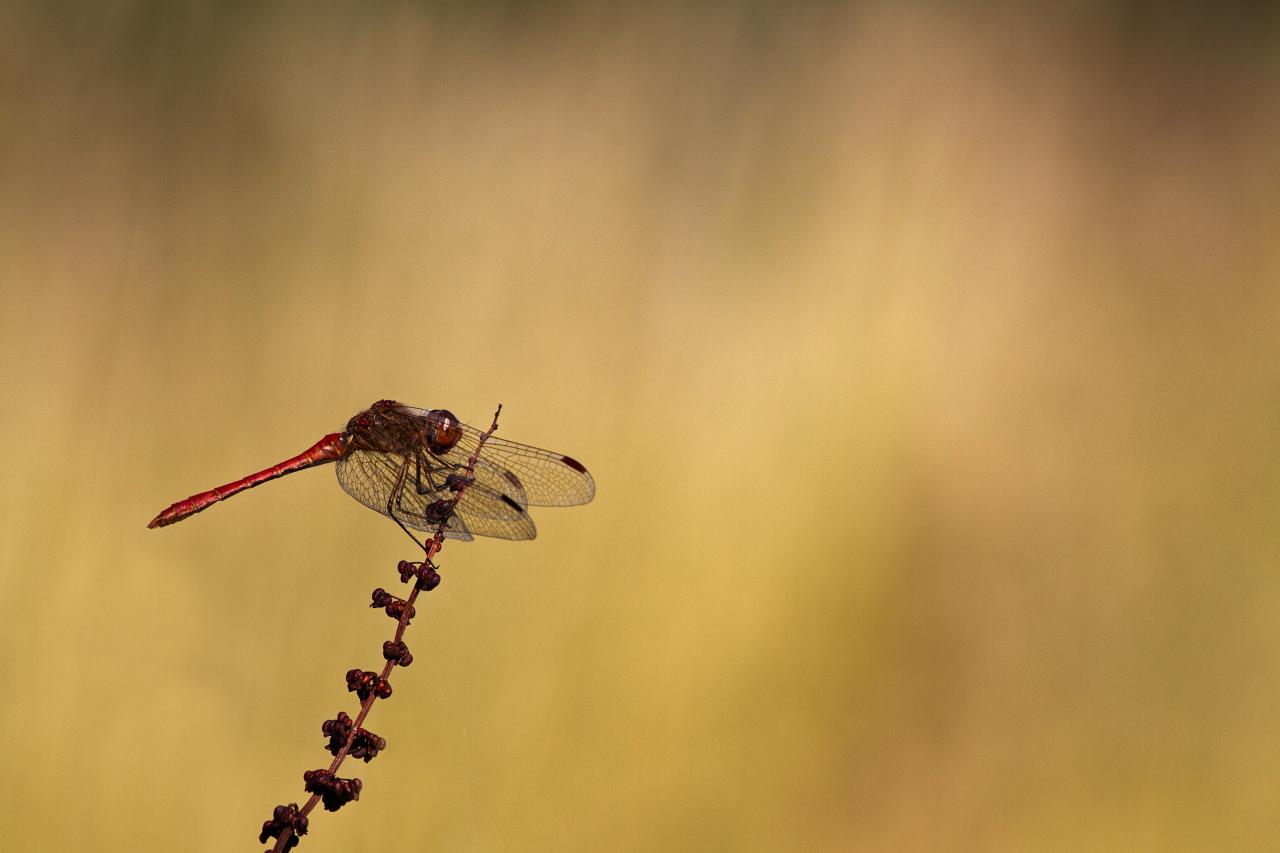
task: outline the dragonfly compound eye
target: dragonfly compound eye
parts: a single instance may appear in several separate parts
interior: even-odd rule
[[[426,417],[428,426],[427,435],[428,446],[432,453],[439,455],[445,453],[456,445],[462,437],[462,429],[458,420],[450,411],[441,409],[429,411]]]

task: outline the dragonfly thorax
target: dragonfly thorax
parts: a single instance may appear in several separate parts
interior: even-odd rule
[[[347,424],[346,433],[350,438],[352,447],[378,451],[404,454],[424,447],[433,454],[442,455],[455,446],[463,437],[463,430],[456,416],[448,410],[440,409],[426,411],[411,408],[390,400],[382,400],[352,418]]]

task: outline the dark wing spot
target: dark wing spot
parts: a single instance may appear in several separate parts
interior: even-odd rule
[[[509,470],[504,470],[503,473],[504,477],[518,489],[523,490],[522,484],[517,476]]]
[[[567,456],[562,456],[561,461],[569,467],[583,474],[587,473],[587,469],[579,461]]]
[[[523,513],[524,509],[514,500],[504,493],[501,497],[502,501],[518,512]]]

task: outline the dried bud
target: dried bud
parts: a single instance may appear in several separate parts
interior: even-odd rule
[[[408,613],[406,624],[416,615],[416,609],[408,604],[405,600],[392,595],[382,588],[377,588],[372,592],[370,608],[384,608],[385,614],[398,621],[407,609]]]
[[[325,721],[322,725],[322,733],[329,738],[329,743],[326,749],[332,754],[336,756],[349,739],[353,723],[351,718],[344,712],[339,712],[336,718]]]
[[[305,790],[309,793],[319,795],[326,811],[335,811],[348,802],[359,799],[363,783],[357,778],[339,778],[324,768],[304,772]]]
[[[434,565],[429,561],[415,563],[401,561],[398,566],[401,582],[408,582],[410,578],[418,578],[417,586],[420,591],[430,591],[440,584],[440,577]]]
[[[354,758],[369,762],[380,752],[385,749],[387,744],[385,739],[363,728],[358,728],[355,734],[349,754]]]
[[[375,672],[352,669],[346,675],[347,688],[349,692],[355,692],[363,703],[371,694],[383,699],[391,696],[392,690],[390,684]]]
[[[412,663],[413,657],[409,651],[407,645],[402,641],[389,641],[383,642],[383,655],[386,660],[393,661],[399,666],[406,667]]]
[[[419,580],[417,586],[421,591],[428,592],[436,588],[441,583],[441,577],[434,567],[426,566],[423,571],[419,573]]]
[[[259,838],[259,843],[266,843],[269,838],[278,838],[284,833],[291,830],[292,834],[285,846],[285,851],[297,846],[299,836],[306,834],[308,826],[308,818],[300,814],[296,802],[286,805],[279,805],[274,809],[272,819],[264,822]]]
[[[451,474],[446,477],[445,486],[447,490],[457,493],[462,491],[473,483],[474,479],[463,475],[455,474]]]

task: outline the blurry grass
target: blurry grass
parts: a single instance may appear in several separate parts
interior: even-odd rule
[[[345,498],[326,471],[281,481],[168,532],[143,526],[167,502],[297,452],[379,396],[449,407],[473,422],[504,402],[503,436],[568,451],[592,467],[601,495],[587,510],[540,513],[537,543],[450,545],[408,669],[374,729],[390,739],[357,807],[320,818],[306,848],[878,850],[1256,849],[1271,846],[1278,659],[1276,364],[1277,98],[1274,25],[1165,8],[1084,3],[1041,15],[950,6],[744,4],[715,10],[389,4],[385,7],[10,4],[0,9],[0,409],[9,483],[0,498],[0,713],[23,737],[6,744],[0,811],[12,849],[134,849],[182,834],[196,850],[246,844],[274,803],[301,794],[300,771],[322,761],[319,723],[342,703],[341,672],[375,657],[383,626],[361,606],[403,553],[395,532]]]

